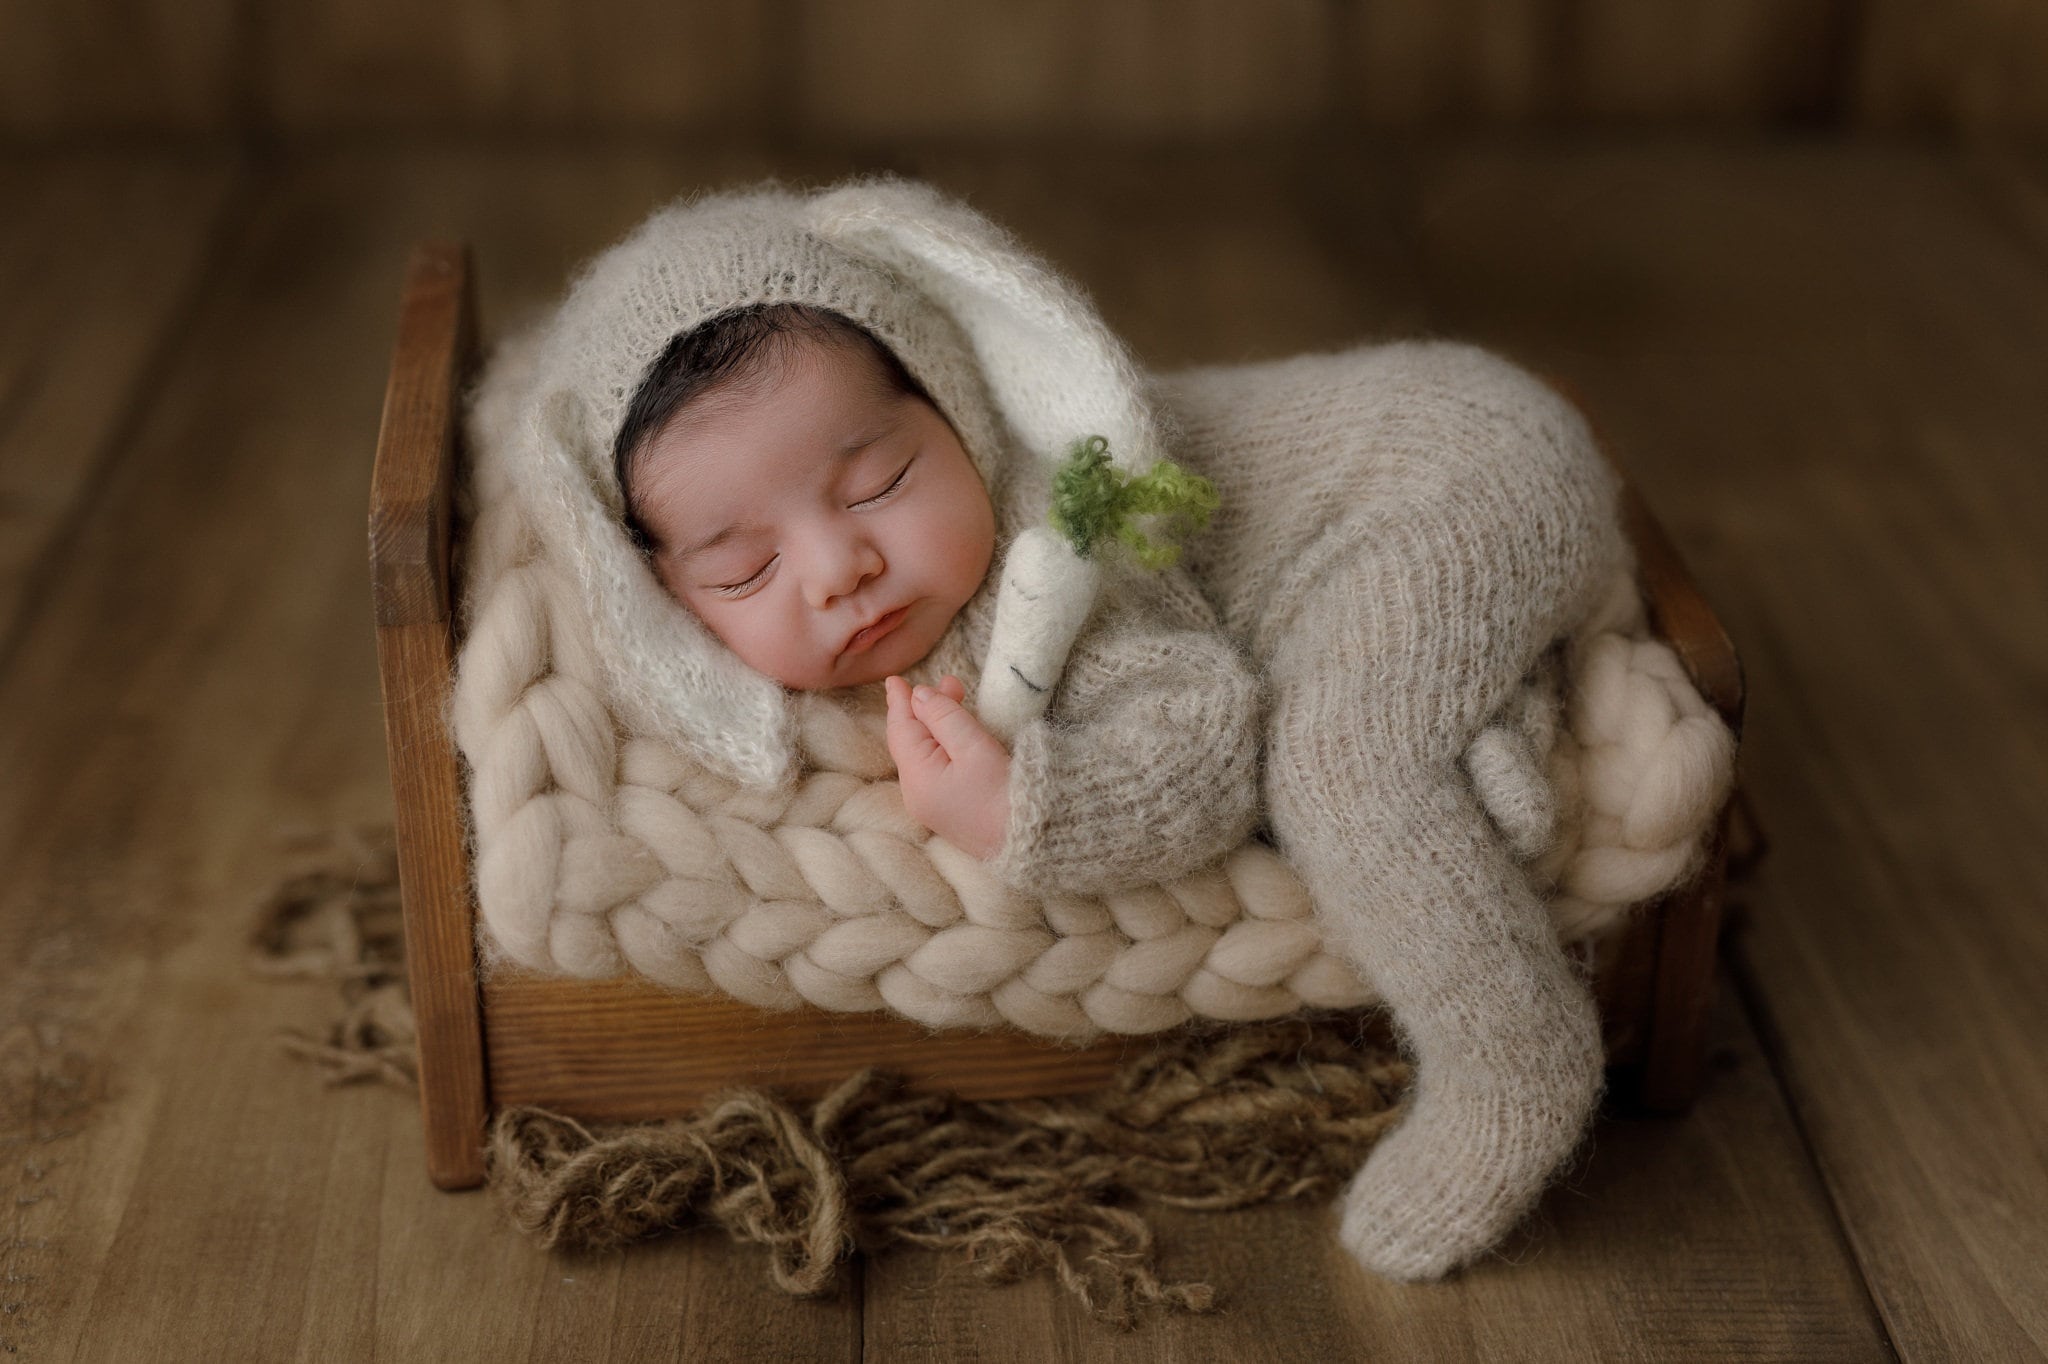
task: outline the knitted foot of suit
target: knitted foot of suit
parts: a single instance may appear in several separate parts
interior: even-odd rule
[[[1536,381],[1496,358],[1463,346],[1403,345],[1179,378],[1165,399],[1185,426],[1192,462],[1222,483],[1226,524],[1208,546],[1261,544],[1257,561],[1213,548],[1196,567],[1260,662],[1270,690],[1266,790],[1273,831],[1312,893],[1329,942],[1379,989],[1417,1063],[1417,1090],[1409,1116],[1378,1148],[1341,1200],[1342,1243],[1368,1268],[1400,1280],[1436,1278],[1490,1247],[1523,1215],[1580,1139],[1602,1087],[1602,1049],[1594,1003],[1563,955],[1531,878],[1476,794],[1466,755],[1492,720],[1521,701],[1519,681],[1546,651],[1584,621],[1627,554],[1614,511],[1615,486],[1579,416]]]

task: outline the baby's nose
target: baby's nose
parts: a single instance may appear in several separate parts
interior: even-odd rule
[[[865,539],[828,548],[821,553],[807,584],[807,595],[814,608],[823,609],[855,591],[864,583],[881,572],[886,563],[877,547]]]

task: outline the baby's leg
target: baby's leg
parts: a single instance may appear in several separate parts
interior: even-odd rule
[[[1397,1279],[1436,1278],[1490,1247],[1525,1213],[1579,1139],[1602,1086],[1602,1048],[1593,1001],[1557,946],[1546,912],[1477,799],[1460,759],[1501,695],[1484,683],[1495,649],[1526,647],[1502,636],[1539,629],[1534,619],[1501,620],[1478,649],[1441,642],[1470,635],[1470,614],[1488,606],[1483,557],[1431,555],[1427,526],[1413,521],[1384,531],[1310,590],[1274,645],[1268,668],[1273,707],[1266,783],[1275,833],[1312,893],[1329,942],[1377,987],[1417,1063],[1410,1113],[1375,1151],[1342,1197],[1343,1244],[1368,1268]],[[1463,623],[1444,630],[1444,612]]]
[[[1383,1142],[1346,1193],[1343,1237],[1362,1262],[1396,1278],[1433,1277],[1482,1252],[1526,1210],[1577,1141],[1599,1092],[1603,1064],[1592,1002],[1555,945],[1544,911],[1474,790],[1467,754],[1549,645],[1581,625],[1629,557],[1616,514],[1614,484],[1581,417],[1527,372],[1471,346],[1415,341],[1191,377],[1173,392],[1198,460],[1223,483],[1224,506],[1210,535],[1191,545],[1190,558],[1265,672],[1271,705],[1266,781],[1273,830],[1312,891],[1329,942],[1379,988],[1419,1065],[1411,1115]],[[1515,834],[1533,846],[1544,833],[1537,802],[1502,799],[1513,773],[1483,748],[1471,760]]]

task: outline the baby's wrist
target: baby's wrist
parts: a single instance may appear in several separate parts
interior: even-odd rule
[[[1000,789],[984,820],[984,849],[977,854],[982,861],[991,861],[1000,855],[1007,842],[1010,808],[1006,789]]]
[[[954,807],[951,816],[942,821],[947,827],[933,827],[933,832],[955,846],[983,861],[990,861],[1000,854],[1007,841],[1007,828],[1010,809],[1006,792],[998,791],[992,800]]]

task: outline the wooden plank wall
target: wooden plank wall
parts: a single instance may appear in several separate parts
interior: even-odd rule
[[[792,142],[1071,137],[1137,141],[1211,141],[1367,131],[1637,125],[1991,136],[2048,130],[2048,6],[2001,0],[1326,0],[863,0],[529,0],[518,5],[460,0],[0,0],[0,139],[33,142],[144,135],[261,139],[373,132],[740,134]]]

